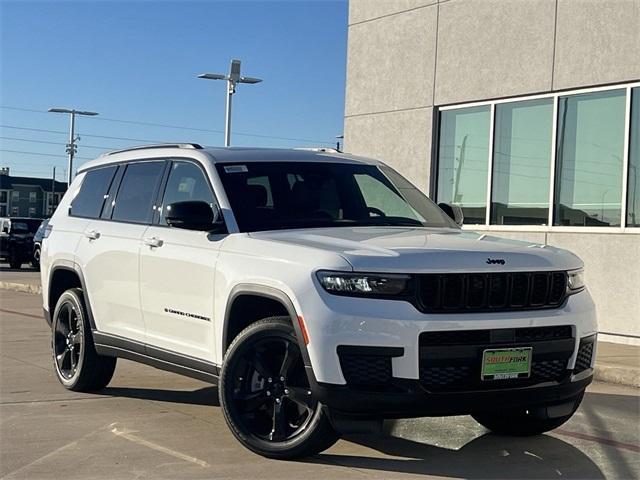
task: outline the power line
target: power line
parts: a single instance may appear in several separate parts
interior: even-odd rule
[[[0,152],[13,153],[42,156],[67,158],[66,157],[66,155],[49,154],[47,153],[34,152],[15,150],[4,149],[0,149]],[[87,157],[75,157],[77,158],[87,160],[93,160],[93,158]]]
[[[171,143],[157,140],[143,139],[130,138],[124,137],[119,137],[99,135],[80,133],[81,136],[93,138],[99,138],[119,140],[138,142],[145,142],[161,144],[164,143]],[[0,125],[0,128],[4,128],[20,130],[28,131],[41,132],[61,134],[68,135],[68,132],[64,131],[45,129],[41,129],[15,126],[11,125]]]
[[[206,129],[158,123],[146,122],[112,118],[100,116],[98,117],[88,117],[88,119],[102,121],[130,124],[155,127],[176,129],[206,133],[214,133],[223,134],[224,132],[220,130]],[[315,143],[333,145],[333,143],[314,139],[297,138],[266,135],[260,134],[241,132],[234,132],[235,135],[259,138]],[[48,113],[47,111],[18,107],[0,105],[0,108],[5,109],[37,113]]]
[[[13,137],[0,136],[0,139],[7,140],[15,141],[30,142],[44,144],[59,145],[66,146],[66,143],[60,142],[55,142],[39,140],[28,139]],[[120,147],[108,146],[110,147],[81,144],[79,146],[87,148],[99,149],[102,150],[116,149]]]

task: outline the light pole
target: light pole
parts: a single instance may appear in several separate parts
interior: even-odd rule
[[[73,109],[57,108],[51,108],[47,111],[55,113],[66,113],[70,114],[69,142],[66,146],[66,151],[68,155],[67,189],[69,187],[73,179],[73,158],[76,152],[77,147],[75,142],[79,139],[74,136],[75,124],[75,115],[94,116],[99,114],[95,112],[83,111]]]
[[[226,112],[225,119],[225,141],[224,146],[226,147],[230,146],[231,123],[232,96],[235,92],[237,83],[241,83],[254,84],[259,83],[263,80],[256,78],[240,76],[241,60],[231,60],[230,72],[228,75],[220,74],[206,73],[198,75],[199,78],[214,80],[227,80],[227,86]]]

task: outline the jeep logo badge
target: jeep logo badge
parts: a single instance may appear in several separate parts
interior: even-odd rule
[[[486,263],[489,264],[496,264],[505,265],[505,263],[506,263],[504,259],[497,259],[487,258]]]

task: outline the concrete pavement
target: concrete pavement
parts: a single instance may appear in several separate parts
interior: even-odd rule
[[[120,359],[112,384],[98,395],[67,392],[55,379],[51,363],[49,330],[41,316],[40,298],[34,295],[0,290],[0,479],[29,479],[240,478],[348,478],[568,478],[640,478],[640,398],[638,389],[600,383],[591,385],[580,409],[568,423],[550,434],[529,438],[510,438],[489,434],[469,417],[457,417],[411,420],[388,423],[386,435],[352,436],[339,442],[327,452],[305,461],[281,462],[264,459],[242,448],[228,431],[217,403],[217,392],[214,386]]]

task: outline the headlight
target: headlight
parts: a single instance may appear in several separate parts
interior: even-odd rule
[[[403,296],[408,294],[411,277],[409,275],[393,274],[366,274],[321,271],[317,273],[318,279],[325,290],[333,294],[359,296],[384,297]]]
[[[585,288],[584,275],[584,269],[577,269],[579,270],[569,271],[568,274],[568,288],[570,293],[574,293],[581,290]]]

